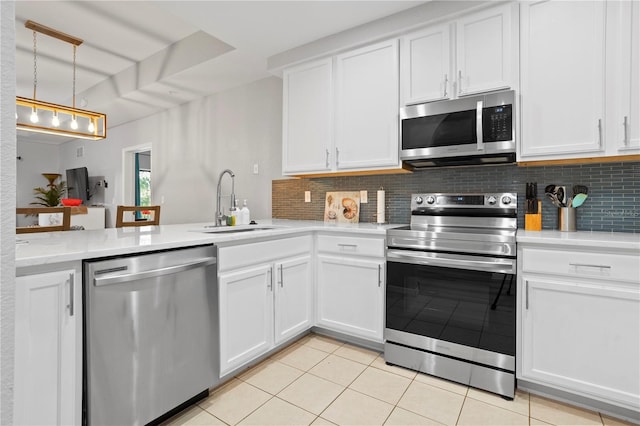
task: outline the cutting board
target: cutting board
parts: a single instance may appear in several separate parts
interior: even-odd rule
[[[360,203],[360,191],[344,191],[342,192],[327,192],[325,198],[325,208],[324,221],[326,222],[341,223],[359,223]]]

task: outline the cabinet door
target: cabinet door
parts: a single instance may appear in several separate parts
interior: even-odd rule
[[[336,257],[324,255],[318,255],[317,314],[317,324],[322,327],[382,343],[383,333],[383,317],[384,273],[385,262],[381,261],[367,260],[345,257]]]
[[[590,156],[603,151],[604,101],[605,82],[604,73],[605,3],[599,1],[542,1],[521,4],[521,105],[522,131],[520,157],[528,159],[546,159]]]
[[[450,24],[445,24],[432,27],[403,37],[401,41],[401,81],[403,104],[405,105],[451,98],[450,80],[452,80],[450,50]]]
[[[329,162],[329,151],[333,144],[332,138],[333,126],[332,118],[333,106],[332,59],[328,58],[283,71],[283,173],[293,173],[327,171],[331,168]]]
[[[274,271],[275,275],[275,343],[277,344],[307,329],[312,326],[313,301],[311,271],[311,259],[309,255],[276,263]]]
[[[399,74],[398,41],[392,40],[349,52],[338,56],[336,70],[337,100],[335,162],[337,170],[383,167],[397,167],[399,163],[398,127],[399,113]]]
[[[14,409],[14,421],[16,425],[61,425],[77,424],[79,420],[75,413],[81,411],[76,396],[76,391],[80,386],[79,378],[76,373],[76,367],[82,360],[76,358],[76,329],[79,324],[78,315],[82,315],[76,302],[76,272],[72,269],[63,271],[16,277]]]
[[[640,289],[590,284],[585,281],[564,281],[551,278],[534,278],[523,275],[524,293],[522,311],[522,378],[588,396],[594,396],[636,409],[640,409],[640,362]]]
[[[272,268],[269,264],[248,268],[233,272],[219,274],[220,349],[221,359],[220,371],[222,376],[269,350],[273,345],[273,285]]]
[[[611,126],[614,132],[612,144],[617,151],[610,154],[615,155],[636,154],[640,148],[640,12],[640,3],[635,1],[625,2],[609,2],[608,12],[615,13],[615,19],[612,26],[619,37],[609,37],[614,40],[614,45],[608,46],[615,56],[612,62],[614,67],[615,83],[611,97],[617,105],[611,121]]]
[[[456,55],[458,96],[511,87],[514,80],[513,66],[517,61],[517,54],[514,48],[517,44],[517,39],[514,40],[512,29],[512,18],[513,8],[518,5],[508,4],[502,7],[489,9],[463,17],[456,21]]]

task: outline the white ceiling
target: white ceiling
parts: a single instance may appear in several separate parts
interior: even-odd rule
[[[71,1],[39,1],[17,0],[16,5],[16,92],[18,96],[33,97],[34,63],[32,31],[24,27],[25,21],[30,20],[85,40],[77,50],[76,105],[82,108],[107,113],[109,128],[197,98],[268,77],[267,58],[290,49],[421,4],[426,1]],[[70,105],[72,96],[72,45],[39,33],[37,37],[37,99]],[[20,131],[19,137],[51,143],[60,143],[68,140]]]

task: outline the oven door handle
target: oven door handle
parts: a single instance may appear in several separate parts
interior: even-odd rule
[[[395,262],[423,265],[474,270],[490,272],[511,273],[516,273],[515,259],[489,258],[475,256],[451,255],[443,253],[419,252],[390,249],[387,252],[387,260]]]

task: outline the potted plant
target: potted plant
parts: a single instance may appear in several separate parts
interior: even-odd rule
[[[56,180],[61,176],[60,174],[44,173],[42,174],[49,182],[46,188],[40,187],[33,188],[36,200],[38,200],[29,204],[35,205],[39,205],[47,207],[55,207],[59,205],[66,192],[66,183],[62,181],[56,184]]]
[[[56,180],[62,175],[51,173],[43,173],[43,175],[49,182],[46,188],[40,187],[34,188],[35,199],[37,200],[29,204],[47,207],[55,207],[61,205],[61,201],[66,192],[66,184],[63,180],[56,184]],[[62,223],[63,215],[62,213],[42,213],[38,215],[38,226],[44,226],[59,225]]]

